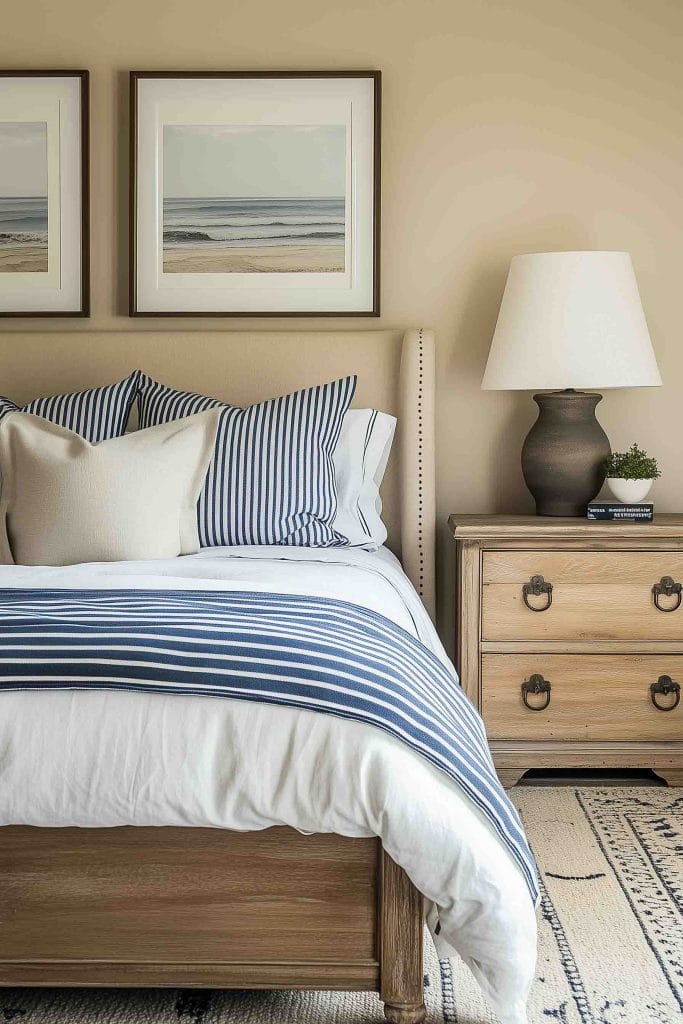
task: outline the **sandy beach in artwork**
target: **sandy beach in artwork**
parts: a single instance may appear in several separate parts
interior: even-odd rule
[[[8,122],[0,120],[0,274],[48,273],[48,183],[47,126],[45,121],[23,122]]]
[[[48,253],[46,245],[24,246],[0,246],[0,273],[32,273],[48,271]]]
[[[164,273],[245,273],[344,272],[344,244],[318,245],[313,246],[301,245],[285,245],[238,247],[224,248],[220,247],[182,246],[164,247],[163,260]]]
[[[344,274],[347,255],[346,125],[165,124],[164,128],[162,269],[165,274],[189,275]]]

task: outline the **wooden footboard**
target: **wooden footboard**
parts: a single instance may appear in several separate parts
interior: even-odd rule
[[[424,1019],[422,959],[422,899],[401,869],[382,851],[378,841],[325,835],[305,836],[285,827],[250,833],[174,828],[51,829],[0,827],[0,986],[143,986],[379,990],[388,1020],[400,1024],[415,1024]]]

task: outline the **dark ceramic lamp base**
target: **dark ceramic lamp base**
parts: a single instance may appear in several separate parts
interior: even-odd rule
[[[527,436],[522,449],[522,469],[525,481],[536,502],[537,515],[585,517],[587,505],[598,493],[605,479],[604,463],[611,451],[608,438],[595,416],[596,406],[603,397],[599,394],[568,390],[537,394],[533,398],[539,407],[539,416]]]

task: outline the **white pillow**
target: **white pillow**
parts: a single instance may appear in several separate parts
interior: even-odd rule
[[[396,417],[370,409],[350,409],[345,414],[338,443],[333,456],[338,505],[332,528],[346,538],[349,545],[375,551],[386,540],[387,530],[381,518],[382,505],[379,489],[387,466],[396,425]]]
[[[196,506],[214,448],[219,411],[210,411],[94,444],[77,434],[31,413],[13,412],[0,423],[0,464],[2,471],[2,499],[0,503],[0,561],[5,564],[62,565],[86,562],[169,558],[199,550],[199,539]]]

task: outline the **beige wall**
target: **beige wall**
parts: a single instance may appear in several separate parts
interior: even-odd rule
[[[384,72],[382,318],[376,326],[430,325],[438,336],[438,506],[443,517],[451,510],[525,510],[531,507],[519,471],[519,448],[535,409],[528,395],[480,393],[479,384],[510,257],[517,252],[570,248],[626,249],[632,253],[665,386],[662,390],[608,394],[600,416],[615,446],[636,439],[659,456],[664,474],[654,495],[660,509],[683,508],[683,475],[680,471],[683,382],[680,303],[683,262],[683,4],[675,0],[239,0],[24,0],[4,6],[0,39],[0,65],[15,67],[89,67],[92,74],[93,285],[91,322],[53,323],[58,331],[126,330],[127,68],[379,68]],[[135,329],[201,330],[245,327],[242,321],[149,321],[134,323]],[[440,562],[443,623],[448,621],[452,550],[442,530]],[[0,323],[6,345],[21,347],[16,320]],[[50,349],[45,345],[45,368],[35,381],[36,392],[52,380]],[[12,391],[11,375],[0,364],[0,391]],[[43,331],[52,324],[27,320],[20,329]],[[361,319],[327,327],[368,327]],[[88,351],[88,366],[97,369],[98,352]]]

